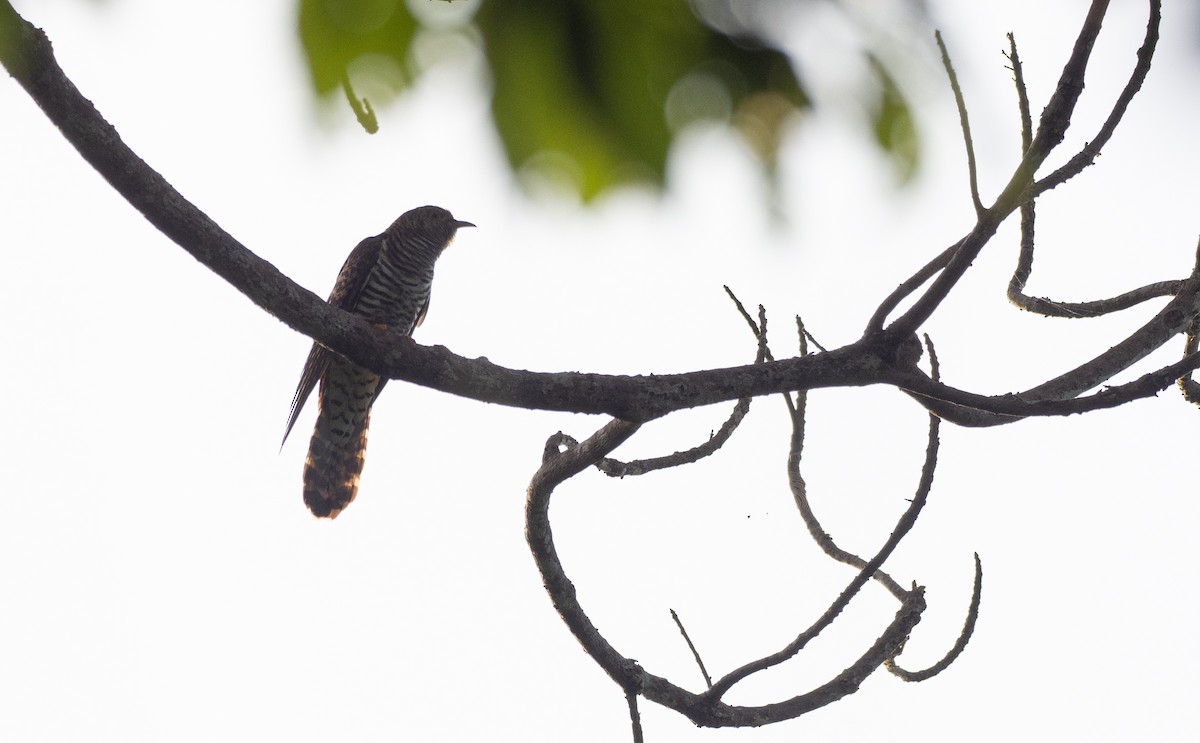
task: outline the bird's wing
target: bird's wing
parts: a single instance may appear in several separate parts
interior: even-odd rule
[[[412,327],[409,331],[410,337],[414,330],[422,324],[428,312],[431,299],[431,291],[430,291],[416,316]]]
[[[329,364],[329,351],[321,345],[314,343],[306,360],[299,384],[294,395],[281,446],[285,443],[306,401],[321,378]]]
[[[327,303],[349,312],[354,310],[363,289],[377,262],[384,243],[382,235],[363,239],[348,256],[339,273]]]
[[[329,304],[347,311],[353,311],[385,241],[380,235],[362,240],[347,258],[340,271],[328,300]],[[304,366],[299,384],[294,395],[283,438],[285,442],[308,398],[322,377],[329,364],[331,351],[314,342]]]
[[[428,312],[430,301],[430,294],[426,299],[419,311],[411,327],[408,331],[410,338],[414,330],[422,324]],[[385,377],[381,377],[374,396],[373,401],[377,399],[389,380]]]

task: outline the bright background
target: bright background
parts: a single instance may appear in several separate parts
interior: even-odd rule
[[[0,741],[421,740],[628,740],[623,696],[579,648],[550,606],[523,540],[523,493],[547,436],[560,429],[583,439],[601,419],[511,410],[395,383],[376,405],[360,498],[334,523],[313,520],[301,503],[299,482],[311,410],[280,454],[278,439],[309,342],[252,305],[159,234],[80,160],[16,84],[0,84],[0,246],[0,354]],[[882,295],[972,224],[957,118],[929,40],[914,95],[927,152],[916,184],[898,192],[835,73],[783,154],[782,222],[763,207],[767,192],[740,140],[719,128],[694,130],[673,154],[665,197],[625,191],[588,210],[561,196],[531,203],[512,183],[490,125],[479,55],[441,64],[395,106],[380,109],[381,133],[367,137],[339,106],[314,123],[288,3],[44,2],[17,5],[50,35],[64,69],[141,156],[242,242],[323,296],[350,247],[412,206],[434,202],[475,223],[441,260],[432,310],[417,339],[519,368],[644,374],[748,363],[755,345],[720,286],[770,310],[775,353],[788,354],[797,312],[826,347],[854,340]],[[915,669],[938,659],[954,640],[967,606],[974,550],[985,562],[982,616],[969,650],[943,675],[917,686],[877,672],[856,696],[791,722],[758,731],[699,730],[674,713],[643,704],[647,741],[1191,740],[1200,724],[1195,459],[1200,416],[1173,391],[1117,410],[978,431],[944,427],[942,459],[929,507],[887,569],[901,582],[927,585],[930,605],[902,660]],[[761,399],[722,453],[690,468],[619,481],[589,472],[559,489],[553,510],[559,550],[597,624],[619,648],[651,670],[699,691],[703,683],[667,612],[677,609],[714,675],[776,649],[806,627],[853,574],[821,556],[804,533],[785,485],[786,417],[779,399]],[[1200,226],[1196,7],[1169,2],[1159,52],[1147,85],[1095,168],[1039,202],[1040,247],[1030,294],[1090,300],[1189,271]],[[844,547],[870,554],[889,533],[918,479],[926,416],[902,394],[881,387],[812,393],[806,473],[817,514]],[[1005,227],[929,326],[950,384],[987,393],[1021,390],[1095,355],[1150,318],[1161,301],[1110,319],[1066,322],[1017,312],[1002,297],[1016,253],[1015,222]],[[1074,41],[1084,2],[933,2],[971,106],[986,202],[1004,181],[1018,154],[1018,130],[1004,32],[1016,32],[1037,115]],[[895,601],[870,585],[837,625],[796,662],[737,688],[730,701],[759,704],[803,693],[851,663],[894,615]],[[1092,136],[1129,72],[1144,28],[1144,3],[1114,2],[1064,154]],[[724,405],[655,422],[617,453],[626,458],[662,454],[702,442],[729,411]],[[835,27],[795,29],[833,73],[857,59]],[[1182,339],[1139,370],[1174,359]]]

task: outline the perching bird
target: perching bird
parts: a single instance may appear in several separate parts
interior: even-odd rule
[[[352,251],[339,273],[328,302],[380,326],[402,330],[407,336],[421,324],[428,310],[435,263],[460,228],[476,226],[469,222],[455,219],[447,210],[433,206],[424,206],[406,212],[381,234],[364,240]],[[355,498],[364,461],[370,408],[388,380],[315,342],[308,356],[292,404],[284,436],[285,443],[308,396],[319,382],[319,411],[303,474],[303,497],[314,516],[334,518]]]

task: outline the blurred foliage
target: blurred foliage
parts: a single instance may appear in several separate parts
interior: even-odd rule
[[[493,77],[492,108],[494,123],[514,171],[570,184],[586,201],[623,182],[663,185],[668,152],[673,138],[689,124],[702,120],[725,121],[738,131],[769,174],[774,174],[783,136],[797,115],[813,105],[793,59],[771,39],[770,23],[744,23],[745,10],[803,5],[815,0],[650,0],[526,0],[522,2],[410,0],[299,0],[299,34],[316,94],[329,99],[340,89],[365,128],[371,132],[375,122],[368,100],[357,98],[350,80],[369,96],[407,89],[422,73],[413,51],[423,30],[472,27]],[[911,177],[918,164],[918,142],[909,105],[879,55],[866,51],[874,102],[867,106],[874,143],[890,157],[901,182]]]
[[[909,180],[915,173],[918,163],[918,142],[914,120],[908,104],[899,89],[894,79],[877,56],[868,53],[867,58],[878,85],[878,100],[871,110],[874,137],[878,146],[891,157],[898,177],[903,182]]]

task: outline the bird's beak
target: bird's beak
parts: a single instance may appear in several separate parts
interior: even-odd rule
[[[476,227],[476,225],[470,222],[462,220],[455,220],[454,224],[455,224],[456,229],[466,227]]]

